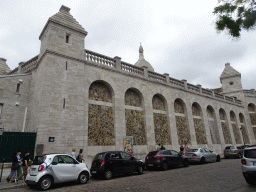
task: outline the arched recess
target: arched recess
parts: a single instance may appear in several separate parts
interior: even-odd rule
[[[220,120],[223,133],[225,144],[232,144],[232,141],[230,132],[228,127],[228,123],[226,114],[224,110],[224,109],[221,108],[219,111]]]
[[[250,142],[249,138],[246,124],[244,116],[241,112],[239,115],[239,118],[242,130],[243,142],[246,144],[250,144]]]
[[[197,144],[207,144],[206,134],[205,131],[202,120],[202,112],[201,108],[199,104],[195,102],[195,103],[192,104],[192,112],[194,125],[195,131],[196,136]]]
[[[181,99],[176,99],[174,103],[174,107],[176,123],[178,139],[178,141],[180,145],[183,144],[191,143],[191,139],[188,127],[187,120],[185,112],[186,111],[185,104]]]
[[[156,144],[169,145],[171,145],[171,138],[169,126],[168,122],[166,101],[165,100],[163,96],[159,94],[155,94],[152,100],[153,110],[154,128],[155,134],[155,138]]]
[[[113,105],[112,101],[113,91],[112,87],[107,83],[103,81],[95,81],[90,85],[89,92],[89,100],[88,123],[88,146],[111,146],[115,145],[114,120],[113,117],[114,110],[113,112]]]
[[[214,144],[221,144],[220,139],[219,133],[216,120],[216,117],[213,107],[209,105],[207,108],[208,121],[209,125],[210,131],[212,142]]]
[[[256,108],[254,104],[250,103],[248,106],[248,110],[251,122],[252,128],[254,133],[255,139],[256,137]]]
[[[146,134],[144,122],[144,115],[142,105],[142,95],[138,90],[134,88],[131,88],[126,91],[125,96],[125,109],[126,129],[126,135],[129,136],[133,136],[133,144],[136,145],[147,145]]]
[[[234,135],[236,143],[237,144],[242,144],[241,137],[239,131],[239,129],[237,125],[236,116],[234,112],[232,110],[230,113],[230,118],[231,122]]]

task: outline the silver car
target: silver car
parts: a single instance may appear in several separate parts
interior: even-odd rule
[[[248,184],[254,185],[256,182],[256,147],[254,146],[248,146],[248,147],[244,149],[244,151],[243,156],[241,160],[242,166],[242,171],[245,179]]]
[[[242,157],[243,151],[243,147],[241,146],[227,146],[224,151],[224,156],[226,159],[231,157],[240,158]]]
[[[59,183],[73,181],[77,181],[84,184],[89,180],[90,174],[86,164],[80,163],[67,154],[46,154],[48,155],[36,156],[31,167],[30,173],[27,176],[25,181],[30,188],[34,188],[38,186],[42,190],[47,190],[55,183]]]
[[[210,149],[204,148],[193,148],[195,149],[191,149],[185,152],[185,156],[186,155],[189,162],[197,162],[203,164],[206,162],[220,162],[220,156],[219,154],[209,150]]]

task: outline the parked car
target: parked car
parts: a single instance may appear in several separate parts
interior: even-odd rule
[[[110,151],[108,152],[104,152],[96,154],[92,162],[92,165],[90,171],[92,175],[92,177],[97,178],[102,176],[106,179],[110,179],[115,175],[119,175],[127,173],[138,172],[138,174],[143,174],[144,168],[145,168],[143,160],[139,160],[127,153],[123,151]]]
[[[179,154],[177,151],[171,150],[161,150],[159,151],[153,151],[148,154],[145,158],[145,165],[148,170],[150,170],[154,168],[162,168],[164,171],[168,169],[168,167],[172,166],[176,167],[177,166],[181,166],[188,167],[189,163],[187,157],[184,155]]]
[[[195,149],[191,149],[186,152],[185,153],[189,162],[197,162],[203,164],[206,162],[220,162],[220,156],[219,154],[212,151],[206,148],[193,148]]]
[[[243,175],[247,183],[252,185],[256,184],[256,148],[254,145],[253,147],[249,146],[248,147],[244,149],[243,158],[241,160],[242,165],[242,169]]]
[[[231,157],[240,158],[242,157],[243,151],[244,149],[240,146],[227,146],[224,151],[224,156],[226,159]]]
[[[31,167],[30,173],[27,176],[25,181],[30,188],[34,188],[38,186],[42,190],[48,190],[53,184],[58,183],[73,181],[77,181],[82,184],[85,184],[89,180],[90,174],[86,164],[80,163],[67,154],[48,154],[40,156],[36,156]]]

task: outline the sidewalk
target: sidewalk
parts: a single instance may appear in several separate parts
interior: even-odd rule
[[[19,180],[18,184],[17,184],[10,182],[8,183],[6,180],[7,177],[10,173],[11,169],[9,168],[4,168],[3,171],[2,177],[0,185],[0,190],[6,190],[16,188],[20,188],[27,187],[27,185],[23,183],[25,181],[23,180]],[[0,177],[1,175],[1,171],[2,171],[0,168]]]

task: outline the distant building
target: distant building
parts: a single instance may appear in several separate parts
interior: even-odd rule
[[[227,63],[223,72],[220,77],[222,88],[215,90],[205,89],[198,85],[189,84],[186,80],[179,80],[169,77],[168,73],[162,74],[156,73],[150,63],[145,60],[142,46],[139,47],[139,61],[134,65],[123,62],[120,57],[110,57],[88,50],[84,49],[84,42],[87,32],[69,13],[70,8],[62,6],[59,12],[49,18],[39,37],[41,41],[40,53],[29,61],[19,63],[18,67],[11,71],[6,63],[6,59],[0,58],[0,126],[6,131],[22,131],[25,118],[24,131],[37,131],[37,144],[44,144],[44,153],[70,153],[72,148],[83,149],[88,163],[96,153],[109,150],[124,150],[123,136],[133,136],[133,154],[139,158],[144,158],[148,151],[155,150],[157,144],[162,144],[168,149],[179,149],[179,145],[188,143],[190,147],[204,146],[222,154],[224,148],[228,145],[254,144],[256,135],[256,95],[255,90],[243,90],[241,82],[241,74]],[[54,142],[49,142],[49,137],[54,137]]]

